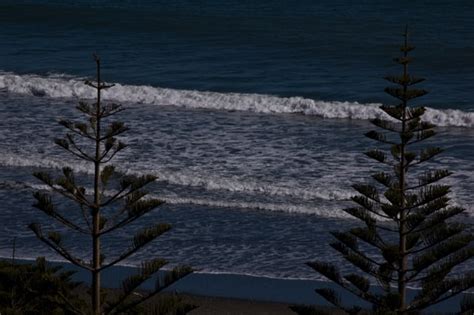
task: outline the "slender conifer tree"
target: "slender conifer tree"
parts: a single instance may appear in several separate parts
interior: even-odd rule
[[[379,149],[370,150],[366,155],[385,166],[388,170],[372,174],[374,184],[357,184],[352,187],[360,194],[351,198],[357,206],[343,210],[363,225],[344,232],[333,232],[336,241],[329,244],[354,266],[353,273],[342,275],[335,265],[319,261],[310,262],[306,264],[341,287],[373,305],[373,310],[379,314],[412,314],[452,297],[474,286],[474,271],[453,277],[451,272],[455,267],[470,260],[474,256],[473,236],[458,218],[466,210],[449,204],[450,187],[438,182],[451,174],[448,170],[436,170],[425,164],[443,151],[439,147],[423,146],[419,143],[435,135],[434,124],[421,120],[426,108],[408,106],[409,101],[427,94],[425,90],[413,88],[414,85],[425,80],[408,74],[408,66],[412,59],[408,53],[415,48],[408,43],[408,32],[406,28],[400,57],[394,60],[403,67],[402,75],[385,77],[393,85],[384,90],[400,102],[397,106],[380,106],[387,115],[387,120],[375,119],[371,122],[383,131],[370,131],[365,136],[391,148],[386,151]],[[317,289],[316,292],[331,304],[351,314],[361,314],[360,307],[344,306],[337,293],[331,289]],[[300,314],[325,314],[309,307],[293,306],[293,310]],[[422,289],[412,298],[407,297],[408,284]],[[373,284],[378,284],[380,291],[374,290]],[[379,255],[373,255],[374,249]]]
[[[128,258],[171,228],[169,224],[159,223],[141,230],[134,237],[128,249],[112,258],[106,259],[101,246],[102,237],[120,229],[148,213],[162,204],[161,200],[148,197],[144,187],[157,179],[152,175],[137,176],[122,176],[109,163],[114,156],[127,146],[117,138],[129,129],[123,122],[110,121],[110,117],[122,111],[123,107],[117,104],[102,104],[101,91],[113,87],[101,81],[101,66],[100,59],[94,55],[97,69],[97,82],[86,81],[85,83],[97,91],[97,100],[91,104],[80,102],[77,108],[87,118],[83,121],[60,120],[60,124],[69,130],[64,139],[55,139],[55,143],[76,157],[92,164],[94,168],[93,175],[92,192],[90,193],[76,181],[72,168],[64,167],[61,176],[55,178],[42,171],[33,175],[48,186],[52,192],[66,198],[75,203],[83,218],[83,222],[74,222],[53,202],[51,194],[43,191],[36,191],[34,195],[36,202],[34,206],[72,231],[88,236],[92,243],[83,245],[89,248],[92,256],[89,262],[78,258],[66,248],[60,233],[55,231],[44,233],[39,223],[33,223],[29,225],[38,238],[71,263],[90,272],[92,280],[91,291],[91,314],[121,314],[147,300],[191,272],[190,267],[177,267],[163,276],[158,276],[154,290],[146,294],[133,294],[137,288],[167,264],[166,260],[158,258],[142,263],[139,274],[126,278],[122,285],[123,292],[114,301],[103,301],[101,291],[101,272]],[[106,188],[114,181],[119,187],[108,194]]]

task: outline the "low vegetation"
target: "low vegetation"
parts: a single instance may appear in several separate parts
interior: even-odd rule
[[[11,261],[4,260],[0,260],[0,313],[4,315],[17,315],[49,314],[54,315],[71,314],[66,310],[71,306],[78,308],[84,308],[82,300],[78,298],[76,294],[79,284],[71,280],[72,272],[68,271],[64,271],[58,266],[54,267],[48,266],[44,258],[38,258],[35,264],[17,264]]]

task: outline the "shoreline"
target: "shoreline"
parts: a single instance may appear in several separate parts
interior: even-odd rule
[[[192,273],[171,286],[165,292],[175,292],[197,303],[204,303],[205,309],[209,309],[211,313],[190,312],[194,314],[219,314],[218,310],[222,311],[226,307],[230,307],[228,314],[250,314],[244,312],[247,308],[264,310],[265,306],[274,311],[267,314],[294,314],[287,306],[297,304],[310,305],[335,310],[332,306],[314,292],[315,288],[331,288],[337,291],[345,305],[358,305],[366,309],[370,308],[370,304],[341,289],[336,285],[330,282],[311,280],[282,279],[225,273]],[[125,266],[114,266],[102,273],[102,282],[105,288],[115,289],[120,287],[122,279],[136,272],[137,268]],[[459,295],[426,309],[427,312],[455,312],[459,310],[461,295]],[[73,275],[72,280],[82,282],[86,285],[90,284],[89,273],[69,263],[47,261],[52,266],[62,266],[64,270],[71,270],[77,272]],[[144,290],[152,289],[154,285],[154,277],[139,288]],[[32,260],[17,259],[15,263],[32,263]],[[415,295],[417,290],[410,290],[409,295]],[[241,310],[236,313],[232,310]],[[213,313],[213,308],[218,313]]]

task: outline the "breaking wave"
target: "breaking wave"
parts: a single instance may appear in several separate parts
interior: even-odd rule
[[[315,214],[320,216],[338,218],[351,218],[344,211],[335,211],[333,208],[329,209],[322,209],[315,206],[305,205],[298,205],[282,203],[254,202],[239,201],[217,200],[209,198],[185,198],[174,196],[149,194],[150,197],[157,198],[162,200],[169,204],[178,205],[189,205],[206,206],[220,208],[243,209],[271,211],[293,213]],[[50,189],[47,185],[31,183],[32,182],[6,181],[0,181],[0,189],[31,190],[42,190],[49,191]],[[108,191],[104,194],[111,196],[117,192],[113,191]],[[92,189],[86,189],[87,194],[92,194]]]
[[[190,90],[179,90],[159,87],[116,84],[113,88],[104,91],[103,98],[107,100],[121,102],[129,104],[134,103],[156,105],[168,105],[189,108],[224,110],[247,111],[262,113],[281,113],[309,115],[333,119],[356,119],[365,120],[386,115],[378,108],[380,104],[373,103],[363,104],[356,102],[330,101],[322,101],[299,97],[281,97],[259,94],[229,93],[206,92]],[[9,92],[38,97],[65,98],[76,98],[89,99],[95,96],[93,89],[85,85],[81,79],[64,75],[58,75],[42,76],[30,74],[26,75],[18,75],[11,73],[0,72],[0,88]],[[439,126],[474,127],[474,113],[453,109],[439,109],[427,108],[424,119]]]
[[[336,200],[342,201],[347,200],[353,195],[352,191],[326,185],[322,185],[322,187],[296,187],[294,184],[282,183],[269,184],[265,182],[251,181],[247,179],[229,178],[200,174],[193,172],[175,172],[164,170],[148,170],[144,172],[137,170],[127,170],[122,173],[133,175],[140,175],[143,173],[156,175],[158,183],[163,182],[167,184],[182,186],[203,188],[208,191],[225,191],[255,195],[262,195],[280,197],[296,197],[301,200],[309,201],[318,199],[327,201]],[[13,154],[2,154],[0,157],[0,166],[15,167],[27,167],[57,169],[59,170],[66,166],[71,167],[68,163],[60,160],[44,159],[32,157],[23,157]],[[207,200],[195,199],[192,202],[185,198],[169,197],[171,203],[183,203],[206,204],[210,205]],[[93,168],[86,164],[76,163],[73,167],[74,171],[86,174],[93,174]],[[295,212],[312,212],[305,210],[297,209],[291,210],[281,207],[275,205],[269,210],[277,210]],[[239,207],[244,208],[266,208],[260,204],[252,202]],[[227,206],[218,202],[212,202],[213,206]],[[237,203],[233,203],[229,207],[236,207]]]

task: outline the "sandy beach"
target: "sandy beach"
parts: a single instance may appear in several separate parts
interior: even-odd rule
[[[193,315],[249,315],[253,314],[272,315],[290,315],[295,313],[290,310],[288,304],[256,301],[213,297],[199,296],[192,296],[186,295],[183,297],[186,302],[200,306],[188,314]]]
[[[252,300],[246,300],[226,298],[221,298],[205,296],[198,296],[184,295],[183,300],[192,304],[199,305],[199,307],[188,314],[193,315],[252,315],[256,314],[267,315],[294,315],[295,313],[289,309],[289,304],[281,303],[256,301]],[[332,314],[336,315],[343,314],[342,312],[332,309],[331,308]],[[321,308],[325,310],[329,310],[329,308]]]

